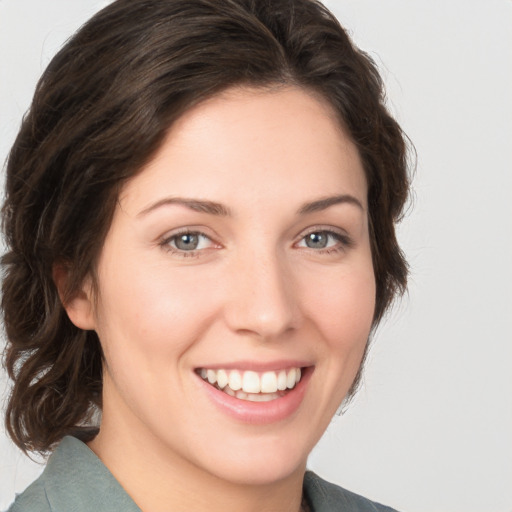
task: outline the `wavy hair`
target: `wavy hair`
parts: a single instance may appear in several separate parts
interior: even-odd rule
[[[309,0],[116,0],[89,20],[54,57],[42,76],[7,161],[6,196],[2,216],[7,251],[3,258],[2,308],[7,341],[4,362],[13,384],[6,411],[6,431],[23,451],[47,452],[66,434],[85,431],[93,413],[101,408],[102,352],[96,332],[77,329],[67,317],[51,273],[56,265],[65,265],[68,277],[63,302],[76,295],[86,276],[94,275],[95,265],[110,225],[120,188],[143,167],[157,151],[173,122],[190,107],[232,86],[272,87],[291,84],[322,96],[338,114],[341,123],[358,148],[368,183],[369,226],[376,284],[375,327],[395,297],[406,289],[407,266],[395,235],[395,223],[400,219],[409,191],[407,139],[386,108],[382,81],[373,60],[354,46],[337,20],[320,2]]]

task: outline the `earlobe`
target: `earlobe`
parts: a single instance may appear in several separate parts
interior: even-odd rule
[[[53,279],[57,288],[60,299],[67,314],[72,323],[77,327],[84,330],[95,330],[94,306],[91,278],[87,277],[78,291],[69,296],[67,289],[68,279],[68,270],[64,264],[56,264],[53,268]]]

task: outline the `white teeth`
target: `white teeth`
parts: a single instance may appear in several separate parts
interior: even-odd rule
[[[279,397],[280,396],[274,393],[270,394],[263,394],[255,395],[259,397],[259,401],[261,402],[265,402],[273,400]]]
[[[291,389],[295,386],[296,380],[296,372],[294,368],[293,368],[289,370],[287,374],[287,388]]]
[[[236,370],[234,370],[230,372],[229,376],[229,380],[228,384],[231,389],[235,391],[240,390],[242,387],[242,379],[241,374]]]
[[[229,379],[226,371],[221,369],[217,373],[217,383],[220,389],[223,389],[228,383]]]
[[[261,378],[261,393],[274,393],[278,390],[277,381],[277,377],[275,372],[265,372]]]
[[[271,401],[276,399],[280,396],[276,393],[260,393],[258,394],[246,394],[246,400],[256,402],[266,402]],[[237,394],[236,396],[238,398],[239,398]]]
[[[287,387],[287,375],[285,370],[281,370],[278,375],[277,378],[277,386],[278,390],[282,391],[286,389]]]
[[[294,388],[301,378],[301,368],[291,368],[287,370],[273,371],[264,372],[260,374],[254,371],[244,371],[234,370],[228,371],[224,369],[215,370],[202,368],[199,373],[202,378],[230,395],[243,400],[256,401],[263,401],[272,400],[279,397],[278,391],[283,391]]]
[[[243,383],[242,388],[244,392],[249,393],[260,393],[261,389],[260,379],[257,373],[252,371],[246,371],[243,375]]]
[[[226,386],[223,391],[229,395],[235,397],[235,391],[234,391],[228,386]]]
[[[210,384],[214,384],[216,382],[217,378],[217,372],[213,371],[215,370],[208,369],[207,372],[207,377],[208,381]]]

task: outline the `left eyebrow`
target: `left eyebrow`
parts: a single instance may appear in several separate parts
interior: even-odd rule
[[[356,206],[364,212],[365,210],[361,202],[355,197],[349,194],[345,194],[341,195],[331,196],[303,204],[298,210],[298,214],[302,215],[324,210],[334,205],[341,204],[350,204]]]
[[[138,217],[143,216],[163,206],[175,204],[182,206],[194,211],[220,216],[227,216],[231,215],[229,209],[220,203],[190,198],[168,197],[154,203],[147,207],[137,214]]]

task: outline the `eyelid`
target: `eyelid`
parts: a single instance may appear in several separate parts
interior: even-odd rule
[[[216,241],[216,237],[206,233],[205,227],[193,226],[185,226],[168,232],[158,238],[158,245],[168,252],[184,257],[190,257],[199,256],[199,254],[213,248],[220,248],[221,244]],[[196,235],[208,239],[211,243],[210,247],[200,249],[182,250],[171,245],[171,241],[182,235],[187,235],[185,234]]]
[[[341,245],[340,250],[349,248],[355,244],[351,236],[343,229],[338,227],[321,225],[315,225],[317,226],[312,226],[303,231],[298,235],[297,240],[293,245],[296,245],[303,241],[308,235],[315,233],[325,233],[332,236],[338,240]],[[336,247],[325,247],[327,248],[315,249],[310,249],[313,251],[319,253],[323,251],[332,251]]]
[[[165,231],[164,234],[158,236],[155,242],[161,243],[162,241],[171,239],[180,235],[187,234],[196,234],[204,236],[210,239],[216,243],[216,239],[218,239],[218,235],[211,229],[201,225],[183,225],[185,226],[178,227]]]
[[[302,230],[297,236],[297,241],[312,233],[321,232],[331,233],[335,235],[349,239],[351,238],[348,232],[344,229],[336,226],[329,225],[325,225],[319,224],[321,225],[314,225]]]

